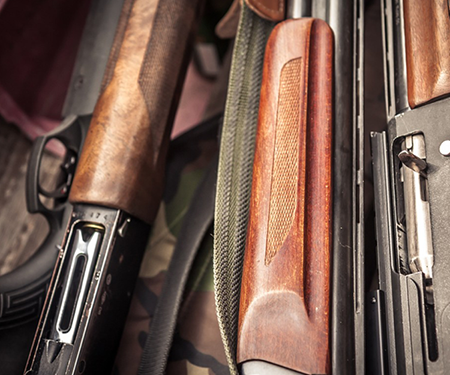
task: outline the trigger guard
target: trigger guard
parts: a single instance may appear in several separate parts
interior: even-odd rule
[[[60,210],[60,206],[53,209],[47,209],[40,199],[39,194],[43,193],[43,189],[39,186],[39,180],[40,168],[43,154],[45,149],[45,145],[52,139],[56,139],[63,143],[66,148],[77,156],[82,148],[89,124],[91,116],[86,116],[78,117],[72,114],[64,120],[61,125],[46,135],[41,136],[36,139],[31,152],[27,171],[26,182],[26,198],[27,208],[30,213],[42,213],[48,220]],[[51,195],[51,192],[44,191],[44,195]]]
[[[48,209],[39,201],[39,169],[43,151],[47,142],[51,139],[55,138],[61,141],[67,148],[78,154],[81,149],[90,123],[91,115],[84,116],[68,116],[58,128],[46,135],[37,138],[32,150],[27,171],[27,190],[26,195],[28,212],[33,213],[41,213],[46,219],[49,225],[50,231],[44,241],[35,252],[25,263],[9,273],[0,276],[0,331],[18,326],[36,319],[40,314],[54,267],[59,247],[62,243],[72,211],[72,206],[67,200],[52,211]]]

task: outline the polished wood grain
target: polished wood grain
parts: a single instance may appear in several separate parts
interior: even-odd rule
[[[445,0],[426,0],[421,1],[411,0],[404,0],[405,33],[406,51],[408,94],[409,103],[412,108],[442,96],[450,95],[450,20],[448,4]]]
[[[333,35],[327,24],[321,20],[300,19],[283,21],[272,32],[266,50],[258,125],[249,222],[241,292],[237,357],[239,362],[251,360],[263,360],[307,374],[330,374],[329,326],[331,226],[332,192],[331,186],[332,144],[332,81]]]
[[[244,0],[252,11],[253,11],[261,17],[271,21],[282,21],[285,17],[286,8],[285,6],[286,0]]]
[[[162,194],[164,165],[171,128],[187,63],[188,50],[199,14],[200,0],[163,1],[133,0],[119,52],[113,50],[110,58],[115,59],[114,71],[96,106],[69,197],[72,203],[87,203],[121,209],[148,223],[152,223],[157,211]]]

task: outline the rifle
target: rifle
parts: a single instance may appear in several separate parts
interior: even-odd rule
[[[50,283],[49,289],[25,371],[26,374],[94,374],[110,372],[123,328],[140,263],[152,223],[157,211],[162,193],[164,167],[170,132],[188,59],[189,52],[202,1],[166,1],[125,0],[110,58],[113,67],[105,76],[105,86],[96,105],[70,191],[69,200],[73,207]]]
[[[364,373],[364,349],[359,340],[363,337],[362,296],[363,265],[361,243],[362,165],[362,118],[360,97],[351,95],[361,89],[360,64],[360,20],[361,2],[342,1],[325,7],[317,2],[291,2],[287,4],[288,18],[315,17],[285,20],[276,26],[267,42],[262,82],[249,217],[241,290],[237,359],[243,374],[297,374]]]
[[[450,301],[448,268],[450,264],[448,253],[449,236],[447,226],[449,215],[445,200],[450,192],[446,180],[449,176],[447,143],[449,138],[447,120],[449,108],[450,81],[447,74],[450,69],[450,23],[448,1],[415,2],[407,0],[400,2],[387,0],[382,2],[383,18],[383,31],[386,105],[388,121],[387,131],[371,135],[374,182],[377,246],[378,288],[368,297],[373,333],[368,344],[373,355],[370,359],[374,373],[408,374],[443,374],[450,370],[450,360],[446,354],[450,343],[448,305]]]

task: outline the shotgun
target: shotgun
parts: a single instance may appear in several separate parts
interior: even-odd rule
[[[263,73],[249,217],[240,299],[237,359],[243,374],[365,374],[364,321],[363,188],[363,30],[363,1],[283,1],[287,19],[275,27],[267,44]],[[283,12],[277,12],[282,20],[285,16]],[[259,7],[261,15],[267,11]]]
[[[369,295],[370,316],[375,335],[371,334],[368,344],[372,349],[371,366],[375,373],[405,374],[409,373],[433,375],[447,373],[450,368],[450,359],[446,353],[450,348],[449,316],[450,290],[448,246],[450,239],[447,226],[450,218],[446,203],[450,190],[445,182],[450,176],[447,146],[450,134],[447,121],[450,111],[450,48],[450,27],[449,6],[447,0],[433,0],[425,2],[382,0],[386,107],[388,120],[387,131],[371,135],[374,181],[378,268],[378,288]]]
[[[110,58],[113,68],[106,72],[103,90],[96,105],[75,174],[68,200],[73,207],[52,276],[44,307],[24,374],[89,374],[110,373],[118,346],[148,235],[162,196],[164,166],[171,128],[201,7],[201,1],[183,0],[125,0]]]
[[[249,219],[241,291],[237,360],[242,366],[242,374],[330,374],[330,279],[332,211],[332,143],[333,89],[333,34],[327,23],[317,18],[287,19],[278,24],[269,37],[265,54],[257,132]]]

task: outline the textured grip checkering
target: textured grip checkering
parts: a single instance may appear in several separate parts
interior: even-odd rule
[[[203,0],[165,0],[159,1],[153,25],[151,39],[147,46],[139,76],[139,84],[149,112],[150,122],[153,127],[152,141],[153,159],[155,165],[159,162],[161,150],[164,142],[164,137],[168,138],[167,123],[172,123],[175,113],[172,103],[177,92],[181,92],[182,81],[177,73],[186,70],[190,56],[188,52],[192,44],[197,28],[196,22],[198,18]]]
[[[272,178],[270,198],[269,219],[265,264],[269,265],[288,235],[293,224],[298,194],[304,195],[304,191],[298,192],[299,168],[299,142],[304,143],[304,139],[300,141],[300,112],[298,108],[301,101],[302,58],[297,58],[286,63],[281,72],[277,117]]]
[[[100,93],[102,94],[111,81],[113,76],[116,63],[119,56],[120,48],[122,44],[125,33],[126,27],[129,20],[134,0],[125,0],[119,20],[114,38],[105,72],[103,77],[101,89]]]

